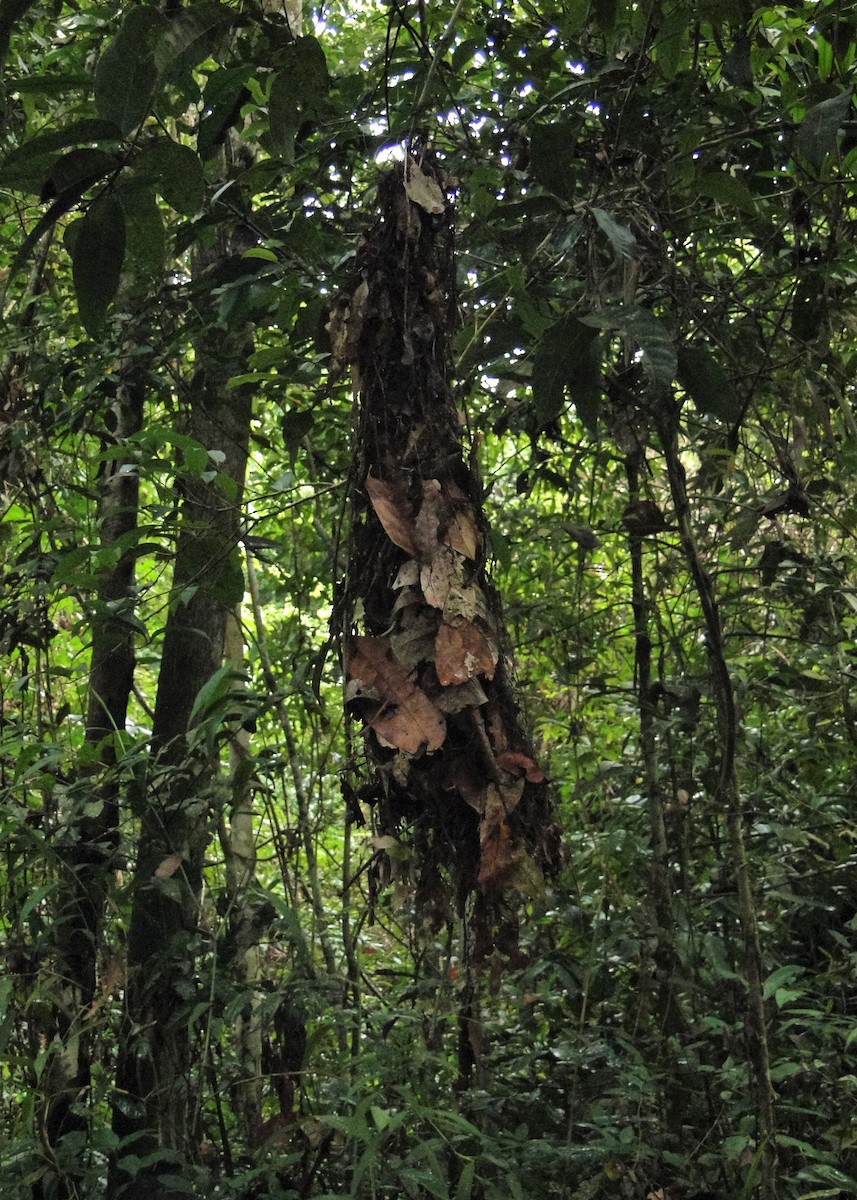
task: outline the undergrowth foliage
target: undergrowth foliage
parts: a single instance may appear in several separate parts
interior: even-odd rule
[[[0,946],[0,1196],[53,1200],[174,1196],[476,1200],[829,1198],[856,1194],[857,897],[852,809],[857,733],[853,688],[855,487],[855,14],[843,4],[480,2],[311,7],[240,0],[114,6],[13,0],[0,14],[0,171],[4,324],[0,336]]]

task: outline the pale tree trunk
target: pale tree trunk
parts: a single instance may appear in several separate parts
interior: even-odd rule
[[[256,855],[255,815],[249,775],[250,760],[250,734],[241,726],[232,732],[229,764],[231,816],[228,825],[224,819],[221,837],[225,860],[228,907],[228,941],[230,952],[223,967],[230,972],[234,984],[245,992],[245,1002],[236,1023],[235,1034],[239,1076],[235,1087],[236,1107],[245,1144],[251,1144],[261,1123],[262,1111],[262,1036],[259,1014],[261,951],[258,944],[257,913],[248,901],[248,891],[255,877]],[[244,642],[238,613],[231,615],[227,625],[226,654],[228,662],[240,664],[244,657]],[[236,684],[236,691],[244,687]]]

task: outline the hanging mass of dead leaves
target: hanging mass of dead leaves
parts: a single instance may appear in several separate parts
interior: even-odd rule
[[[377,805],[376,822],[383,840],[409,836],[419,901],[439,915],[445,875],[460,899],[476,888],[485,897],[510,889],[532,895],[558,859],[558,839],[551,819],[548,789],[522,725],[511,682],[500,604],[486,573],[486,533],[481,482],[462,455],[462,427],[448,380],[451,277],[451,214],[442,173],[427,155],[420,163],[410,156],[379,183],[380,218],[360,248],[353,285],[337,300],[328,323],[334,372],[350,368],[359,400],[355,490],[348,577],[342,595],[346,700],[350,713],[360,719],[373,781],[360,794]]]

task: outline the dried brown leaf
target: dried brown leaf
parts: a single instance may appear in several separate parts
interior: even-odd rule
[[[445,199],[442,189],[436,181],[424,173],[414,158],[408,155],[405,163],[404,178],[404,186],[409,199],[430,213],[437,214],[443,213],[445,209]]]
[[[466,557],[472,560],[476,559],[480,542],[480,538],[474,515],[470,511],[463,509],[453,513],[450,519],[442,541]]]
[[[463,561],[459,555],[449,547],[438,546],[431,561],[421,568],[420,583],[426,601],[435,608],[444,609],[452,587],[465,588],[463,568]]]
[[[446,735],[446,718],[425,693],[414,683],[409,674],[394,658],[392,648],[387,640],[364,636],[354,639],[346,660],[346,674],[349,679],[358,680],[368,689],[375,689],[382,700],[366,717],[381,744],[412,754],[425,750],[430,753],[442,745]]]
[[[497,649],[478,626],[462,617],[455,617],[451,623],[444,622],[438,631],[435,643],[435,665],[439,681],[444,686],[464,683],[475,676],[483,676],[492,679],[498,656]]]
[[[391,634],[389,639],[397,662],[407,671],[411,671],[422,662],[433,662],[435,654],[435,640],[438,629],[438,612],[434,609],[427,610],[423,607],[421,611],[406,613],[407,619],[402,622],[401,628]]]
[[[521,752],[508,750],[495,755],[495,760],[498,766],[504,771],[514,775],[523,775],[528,782],[535,784],[544,783],[546,778],[544,774],[530,757]]]
[[[371,474],[366,477],[365,488],[373,508],[387,535],[393,543],[414,557],[418,557],[419,553],[414,534],[414,525],[410,508],[403,488],[380,479],[374,478]]]
[[[478,618],[487,624],[491,625],[484,593],[476,583],[451,585],[444,604],[444,617],[447,621],[457,616],[471,620]]]
[[[420,566],[418,562],[412,559],[404,563],[399,570],[392,585],[394,590],[411,587],[415,587],[419,584],[420,572]]]
[[[421,552],[420,558],[425,562],[431,562],[439,541],[438,533],[442,507],[441,484],[435,479],[423,480],[422,481],[423,497],[419,512],[415,521],[415,538]]]

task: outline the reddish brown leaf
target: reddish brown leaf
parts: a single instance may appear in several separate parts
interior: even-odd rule
[[[499,768],[511,774],[518,775],[523,774],[528,782],[535,784],[544,783],[546,778],[544,774],[530,757],[518,751],[505,751],[496,755],[495,760]]]
[[[435,643],[435,665],[439,681],[444,686],[464,683],[475,676],[484,676],[489,679],[493,678],[497,657],[496,649],[479,627],[462,617],[455,617],[451,623],[443,623],[438,631]]]
[[[378,693],[381,701],[366,719],[382,744],[414,755],[423,749],[430,753],[442,745],[446,735],[446,718],[424,692],[414,684],[408,673],[395,661],[390,644],[385,640],[364,636],[354,639],[346,663],[346,674],[352,680],[359,680],[362,686]]]
[[[392,542],[413,557],[418,557],[419,553],[415,539],[414,526],[409,504],[402,488],[374,477],[370,474],[366,477],[365,488],[368,496],[385,532]]]
[[[515,839],[506,818],[518,802],[523,791],[524,780],[508,788],[487,784],[484,812],[480,826],[480,869],[478,877],[479,886],[488,891],[513,888],[525,894],[536,894],[544,887],[539,870],[524,847]]]

